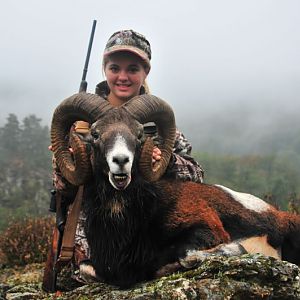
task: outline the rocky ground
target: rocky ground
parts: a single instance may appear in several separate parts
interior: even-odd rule
[[[76,286],[62,274],[59,285],[61,290],[55,294],[47,294],[41,290],[41,284],[43,269],[43,265],[37,264],[28,265],[24,268],[16,268],[12,269],[4,268],[0,269],[0,300],[7,299],[11,300],[20,299],[79,299],[83,300],[92,299],[117,300],[128,299],[210,299],[216,300],[231,299],[300,299],[300,269],[295,265],[259,255],[244,255],[240,257],[225,258],[221,257],[212,257],[204,261],[198,268],[182,273],[178,273],[153,281],[139,284],[128,290],[120,290],[115,287],[100,283],[81,286]]]

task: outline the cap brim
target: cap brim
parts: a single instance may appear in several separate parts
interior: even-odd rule
[[[151,67],[150,61],[146,53],[143,51],[135,47],[126,45],[127,46],[121,45],[116,45],[114,46],[109,48],[105,50],[104,55],[105,56],[118,52],[130,52],[135,54],[148,64],[149,68]]]

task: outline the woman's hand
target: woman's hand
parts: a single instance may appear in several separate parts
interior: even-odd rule
[[[154,164],[155,162],[160,160],[161,158],[161,151],[158,147],[154,147],[153,149],[152,158],[152,163]]]

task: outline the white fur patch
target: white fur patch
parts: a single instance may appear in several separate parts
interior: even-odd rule
[[[198,254],[200,252],[204,252],[196,249],[188,249],[186,252],[186,256],[194,256]]]
[[[270,207],[270,205],[259,198],[250,194],[238,192],[232,190],[228,188],[221,185],[214,185],[220,188],[232,196],[234,200],[242,204],[245,208],[258,212],[262,212],[267,211]]]
[[[110,172],[114,174],[125,173],[130,174],[132,166],[134,155],[128,148],[126,142],[126,140],[121,135],[117,135],[115,139],[115,142],[112,148],[107,154],[107,162],[109,166],[110,170]],[[128,163],[127,161],[121,169],[119,164],[113,161],[114,157],[118,157],[119,156],[128,157]]]
[[[84,264],[85,263],[81,264],[80,264],[79,268],[80,272],[80,276],[84,279],[88,281],[88,278],[92,278],[96,279],[97,277],[95,270],[92,265]]]
[[[240,241],[240,243],[248,253],[259,253],[276,258],[277,259],[281,259],[281,248],[280,246],[277,250],[269,244],[268,239],[266,235],[262,236],[257,236],[244,239]]]

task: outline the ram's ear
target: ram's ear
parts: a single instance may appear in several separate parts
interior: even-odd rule
[[[144,128],[143,124],[142,124],[137,121],[136,120],[137,136],[138,140],[142,142],[144,142],[145,137],[144,136]]]
[[[73,134],[79,137],[80,140],[85,143],[92,143],[93,139],[92,135],[91,135],[90,131],[86,133],[74,132]]]

